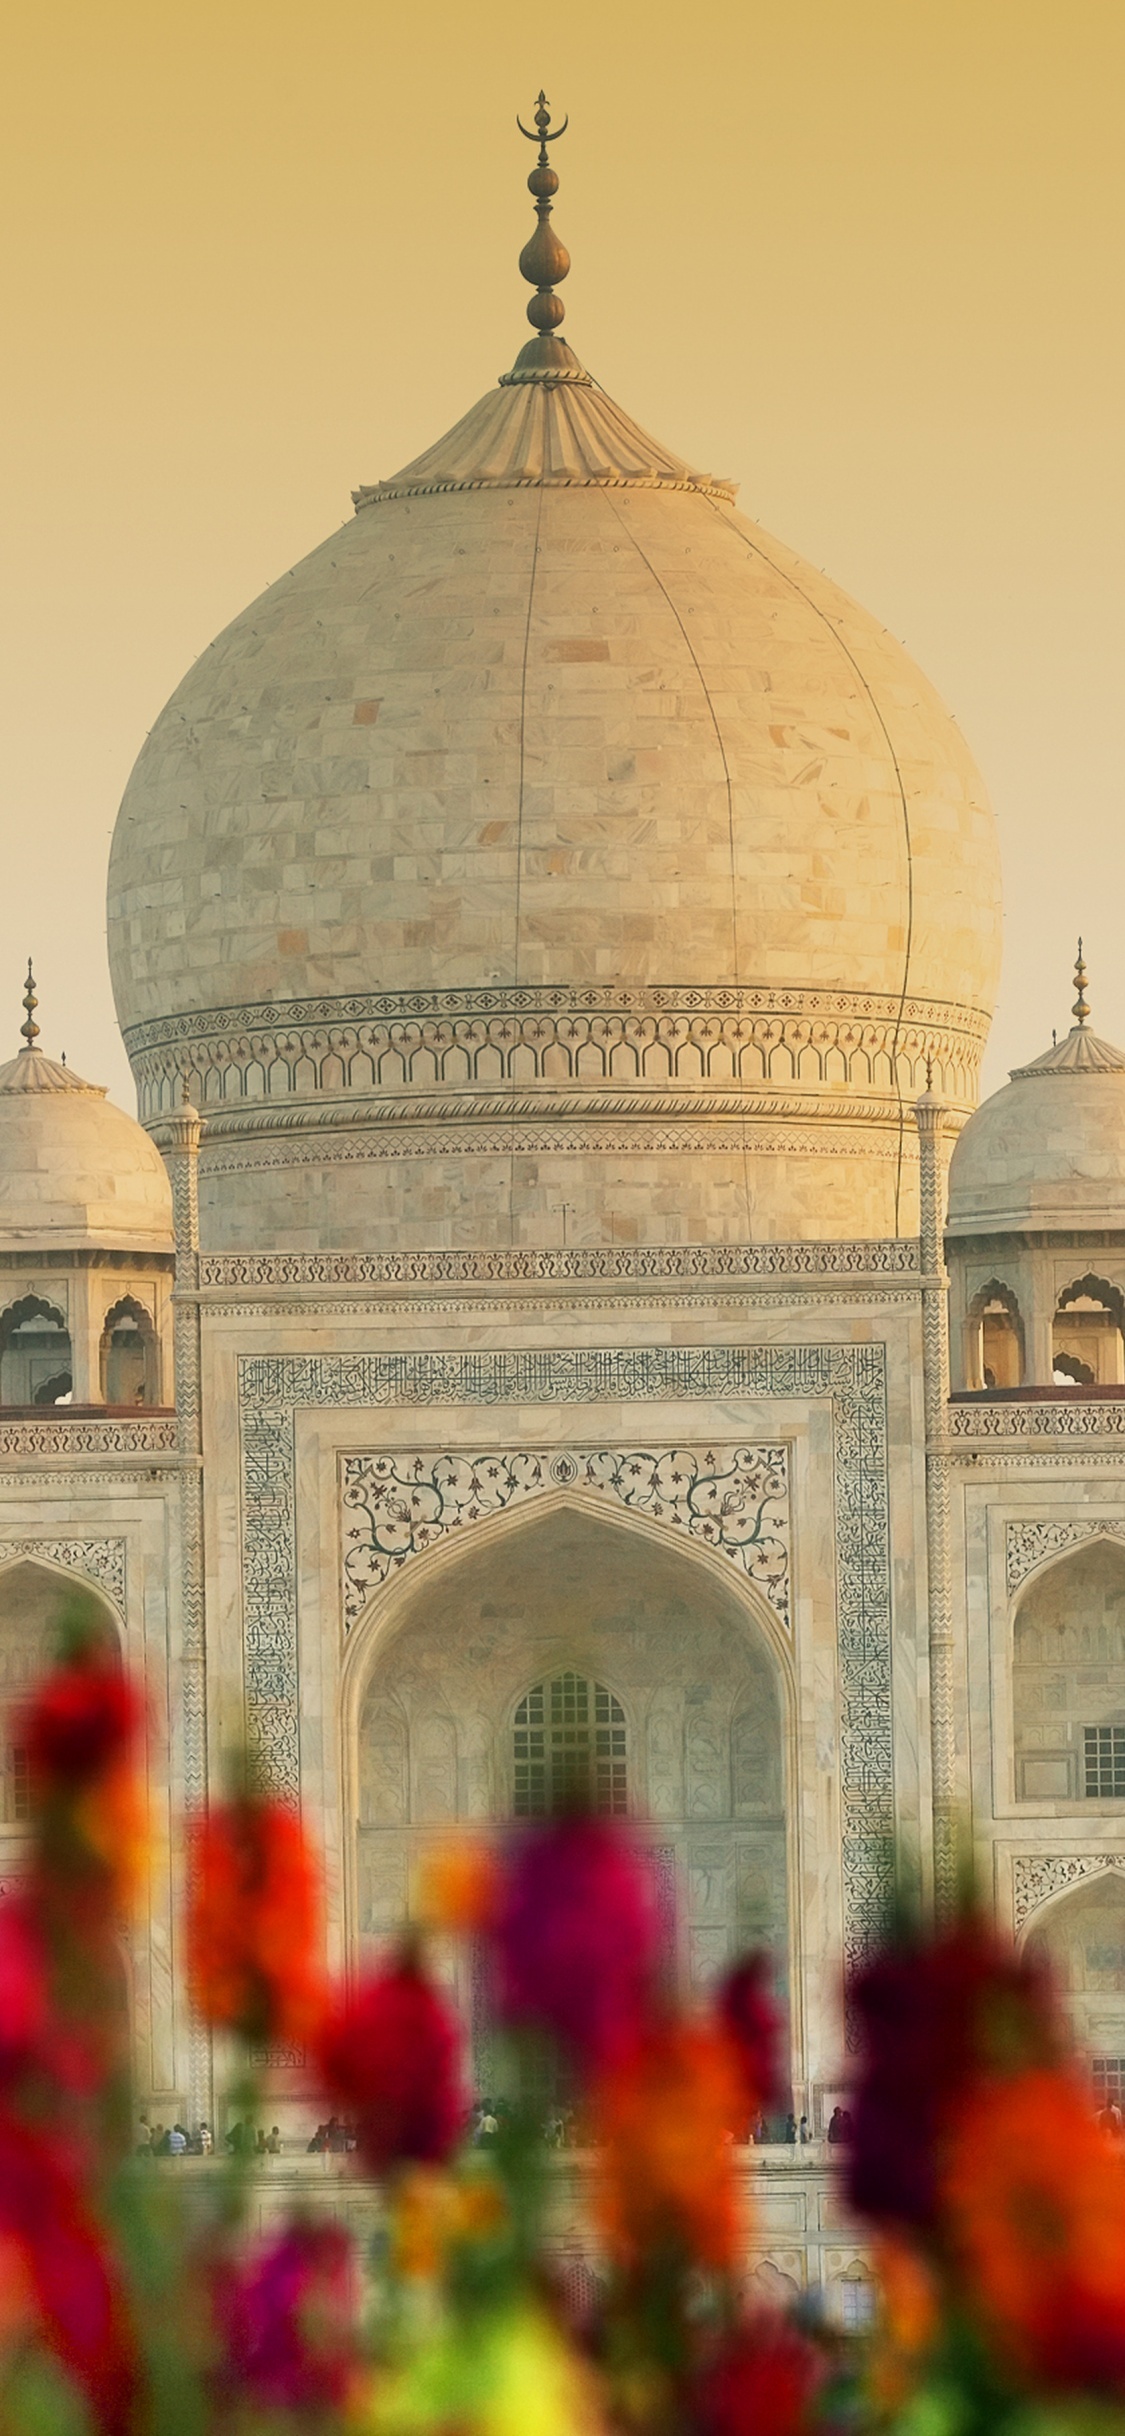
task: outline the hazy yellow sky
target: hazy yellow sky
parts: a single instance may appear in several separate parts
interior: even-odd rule
[[[986,774],[1000,816],[1006,883],[1006,963],[988,1082],[1066,1025],[1074,933],[1085,932],[1096,1026],[1125,1044],[1125,699],[1122,255],[1125,244],[1125,0],[557,0],[103,0],[9,0],[0,22],[0,207],[4,373],[0,644],[0,1023],[15,1047],[21,963],[35,953],[45,1046],[133,1105],[104,963],[104,869],[116,804],[146,729],[185,668],[229,617],[348,514],[351,485],[386,475],[444,430],[506,367],[526,330],[516,256],[530,226],[526,148],[512,125],[541,85],[570,117],[556,225],[573,252],[566,335],[634,417],[694,461],[741,481],[741,506],[839,580],[905,641],[952,705]]]

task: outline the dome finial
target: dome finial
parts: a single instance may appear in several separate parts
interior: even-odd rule
[[[32,960],[29,956],[23,1002],[25,1013],[25,1021],[20,1028],[24,1051],[31,1051],[39,1035],[39,1028],[34,1019],[34,1011],[38,1003],[34,983]]]
[[[527,318],[541,338],[558,329],[566,310],[560,298],[552,291],[569,274],[570,258],[566,248],[550,227],[551,199],[558,191],[559,177],[550,165],[548,147],[565,133],[570,120],[552,129],[550,108],[541,90],[534,115],[534,129],[527,129],[517,115],[517,125],[528,140],[539,143],[537,163],[528,179],[528,187],[536,202],[537,229],[520,253],[519,266],[522,275],[538,292],[527,304]]]
[[[1077,945],[1077,957],[1074,970],[1074,979],[1077,995],[1072,1012],[1080,1028],[1086,1025],[1090,1012],[1085,995],[1088,975],[1083,959],[1083,942],[1080,936]]]

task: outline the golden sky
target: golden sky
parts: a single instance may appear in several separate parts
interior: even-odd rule
[[[1006,901],[1006,971],[987,1072],[990,1086],[1067,1024],[1074,934],[1085,933],[1095,1026],[1125,1045],[1125,687],[1122,256],[1125,240],[1125,0],[555,0],[9,0],[0,17],[0,310],[4,358],[0,618],[0,1014],[14,1048],[25,955],[36,955],[44,1045],[133,1105],[104,966],[104,868],[116,805],[143,734],[186,667],[228,619],[350,512],[350,487],[386,475],[445,430],[509,363],[526,330],[516,256],[530,226],[526,147],[513,128],[541,85],[570,118],[555,223],[573,253],[565,335],[628,412],[695,463],[740,480],[740,506],[839,580],[905,641],[955,710],[989,782],[1001,821]]]

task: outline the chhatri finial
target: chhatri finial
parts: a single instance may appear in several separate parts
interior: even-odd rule
[[[24,1051],[31,1051],[39,1035],[39,1028],[34,1019],[34,1011],[38,1003],[34,985],[32,962],[29,956],[23,1003],[25,1010],[25,1021],[20,1028]]]
[[[534,116],[534,129],[527,129],[517,116],[517,125],[528,140],[539,143],[537,163],[528,179],[529,190],[535,199],[538,226],[519,256],[519,271],[538,293],[527,304],[527,318],[541,337],[555,331],[564,319],[565,307],[553,289],[568,275],[571,260],[565,247],[550,226],[552,198],[558,191],[559,180],[549,161],[548,147],[565,133],[569,120],[552,129],[550,108],[541,90]]]
[[[1072,1012],[1080,1028],[1085,1026],[1089,1018],[1090,1010],[1086,1000],[1087,970],[1083,960],[1083,941],[1079,936],[1077,950],[1077,956],[1074,972],[1074,979],[1077,995]]]

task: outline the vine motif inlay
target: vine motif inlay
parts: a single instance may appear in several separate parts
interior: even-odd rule
[[[1013,1862],[1013,1925],[1018,1934],[1032,1913],[1051,1897],[1086,1878],[1114,1868],[1125,1870],[1125,1852],[1103,1852],[1086,1854],[1017,1856]]]
[[[126,1573],[126,1541],[122,1539],[20,1537],[0,1540],[0,1563],[16,1557],[37,1559],[83,1575],[106,1593],[123,1613],[124,1608]]]
[[[448,1534],[557,1487],[579,1487],[599,1492],[640,1514],[684,1531],[725,1554],[763,1592],[785,1627],[789,1627],[789,1528],[787,1450],[782,1444],[713,1450],[620,1448],[490,1449],[347,1455],[341,1463],[343,1604],[345,1630],[354,1623],[372,1592],[411,1557]]]
[[[1034,1569],[1046,1559],[1093,1537],[1105,1536],[1125,1538],[1125,1517],[1097,1516],[1072,1520],[1032,1520],[1007,1523],[1005,1544],[1007,1589],[1012,1594]]]
[[[296,1511],[296,1415],[303,1410],[630,1405],[827,1400],[831,1409],[840,1732],[839,1761],[845,1948],[856,1959],[879,1929],[893,1885],[894,1810],[891,1679],[891,1601],[885,1347],[863,1344],[598,1347],[334,1355],[241,1355],[238,1364],[242,1475],[244,1664],[248,1730],[268,1781],[297,1793],[300,1782]]]

